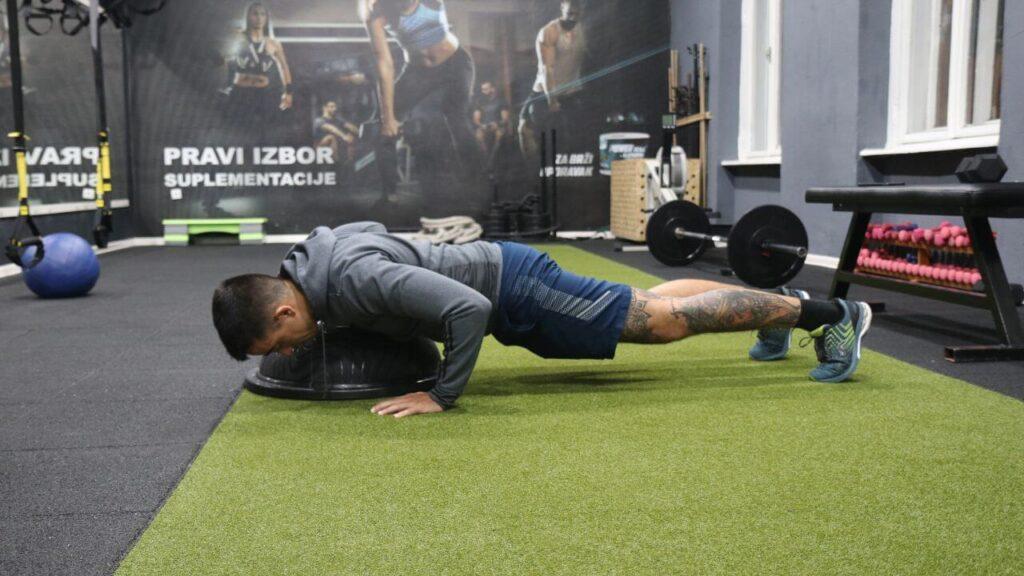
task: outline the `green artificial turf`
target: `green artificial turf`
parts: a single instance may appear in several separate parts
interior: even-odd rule
[[[749,334],[704,336],[671,346],[621,346],[616,361],[545,361],[519,349],[501,347],[489,337],[461,407],[444,414],[396,420],[370,414],[371,401],[319,403],[276,400],[243,393],[150,526],[121,565],[117,574],[426,574],[962,574],[1024,573],[1024,404],[868,351],[854,381],[834,386],[808,381],[814,352],[794,347],[791,359],[766,365],[746,360]],[[658,284],[658,279],[568,246],[546,248],[562,265],[577,272],[644,286]]]

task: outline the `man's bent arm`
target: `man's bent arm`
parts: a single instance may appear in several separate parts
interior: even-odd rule
[[[364,258],[352,266],[347,276],[351,280],[347,290],[358,291],[354,297],[368,314],[385,314],[411,318],[432,326],[439,327],[444,339],[444,359],[439,370],[437,384],[429,393],[433,400],[444,409],[451,408],[462,393],[475,366],[487,328],[492,307],[490,301],[480,293],[454,280],[420,267],[393,263],[382,256]]]

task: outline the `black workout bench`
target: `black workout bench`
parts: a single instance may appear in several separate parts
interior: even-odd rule
[[[830,291],[830,297],[845,298],[852,283],[935,299],[950,303],[991,310],[1004,344],[992,346],[946,347],[945,358],[951,362],[1024,360],[1024,334],[989,221],[989,217],[1008,218],[1024,218],[1024,182],[1018,183],[986,183],[939,186],[923,185],[814,188],[806,192],[807,203],[832,203],[834,211],[853,212],[851,222]],[[855,272],[858,257],[872,214],[880,213],[958,216],[963,218],[971,240],[973,256],[983,280],[984,292],[952,288]]]

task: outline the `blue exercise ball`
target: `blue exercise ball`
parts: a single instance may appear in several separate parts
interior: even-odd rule
[[[100,270],[99,261],[88,241],[74,234],[68,233],[55,233],[43,237],[43,259],[33,267],[23,269],[23,279],[28,288],[41,298],[65,298],[85,295],[93,288],[99,278]],[[22,261],[27,267],[35,256],[36,247],[31,245],[22,253]]]

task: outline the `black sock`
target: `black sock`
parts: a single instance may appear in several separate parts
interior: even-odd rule
[[[796,327],[804,330],[811,331],[815,330],[823,325],[837,323],[842,320],[844,313],[844,309],[835,301],[821,300],[801,300],[801,308]]]

